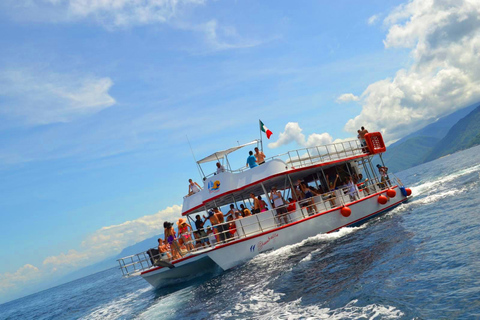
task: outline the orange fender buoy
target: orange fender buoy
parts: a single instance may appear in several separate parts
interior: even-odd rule
[[[341,212],[342,216],[347,217],[349,217],[351,214],[351,209],[348,207],[344,206],[341,210]]]
[[[380,195],[378,198],[378,203],[382,204],[383,205],[387,203],[388,201],[387,197],[383,196],[385,195]]]
[[[407,196],[410,196],[412,194],[412,190],[410,188],[406,188],[405,190],[407,194]]]
[[[388,189],[387,192],[387,196],[391,198],[394,198],[396,195],[396,191],[392,189]]]

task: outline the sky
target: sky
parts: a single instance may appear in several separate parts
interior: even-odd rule
[[[393,142],[449,113],[480,100],[480,0],[439,0],[305,1],[298,3],[289,1],[125,0],[2,0],[0,4],[0,190],[0,303],[32,292],[36,288],[47,287],[63,275],[119,253],[125,247],[162,232],[162,222],[179,218],[189,178],[200,181],[188,142],[197,158],[259,137],[259,118],[273,133],[271,139],[263,143],[268,157],[289,150],[353,138],[360,127],[382,132],[386,141]],[[236,167],[244,166],[245,156],[241,153],[233,161]]]

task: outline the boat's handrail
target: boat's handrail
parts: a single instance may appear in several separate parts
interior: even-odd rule
[[[275,159],[279,159],[285,162],[291,168],[301,168],[307,166],[313,165],[358,155],[368,154],[368,150],[367,147],[362,147],[358,139],[353,139],[340,142],[317,146],[297,149],[273,156],[265,159],[265,162]],[[241,168],[230,170],[226,168],[224,170],[234,173],[239,173],[248,170],[249,168],[243,165]],[[215,175],[217,173],[211,173],[204,177],[209,178]]]
[[[224,233],[226,237],[231,231],[227,228],[231,223],[235,223],[236,231],[232,237],[228,237],[225,241],[220,241],[220,235],[217,231],[213,237],[217,241],[205,247],[201,246],[192,250],[182,253],[183,257],[198,253],[211,250],[218,245],[264,232],[278,227],[282,225],[304,219],[314,214],[323,212],[335,208],[341,207],[351,202],[356,201],[378,192],[392,187],[397,178],[391,179],[383,182],[376,177],[358,184],[363,187],[352,192],[348,187],[342,187],[338,189],[321,194],[317,194],[312,198],[303,199],[296,202],[295,210],[288,211],[289,204],[253,215],[252,216],[257,218],[248,219],[249,217],[238,219],[220,224],[226,227]],[[173,261],[167,258],[162,258],[162,252],[154,256],[150,257],[147,251],[125,257],[117,260],[124,276],[130,276],[139,274],[141,272],[158,266],[157,259],[168,261]],[[198,243],[205,239],[210,240],[212,236],[203,237],[195,239],[193,232],[190,232],[190,238]],[[279,212],[286,211],[281,208],[287,208],[286,213],[276,214]],[[396,181],[396,185],[401,185],[401,181]],[[216,225],[213,229],[215,230],[219,225]]]

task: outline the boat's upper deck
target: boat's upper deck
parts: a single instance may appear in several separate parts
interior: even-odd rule
[[[332,144],[300,149],[277,155],[266,159],[266,163],[251,169],[245,167],[235,170],[230,170],[217,174],[213,173],[205,177],[203,189],[196,193],[184,197],[182,212],[183,215],[199,212],[205,210],[205,206],[209,207],[222,205],[227,202],[232,203],[233,192],[237,193],[241,191],[248,194],[248,192],[261,193],[262,189],[261,182],[274,184],[284,180],[286,174],[292,174],[321,166],[326,166],[344,161],[348,161],[384,151],[383,140],[381,142],[380,149],[371,142],[377,138],[382,136],[376,133],[366,138],[369,147],[362,147],[358,139],[354,139]]]

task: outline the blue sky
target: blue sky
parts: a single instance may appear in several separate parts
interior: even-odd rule
[[[0,302],[27,293],[31,284],[45,285],[61,275],[119,252],[122,248],[160,232],[162,220],[177,217],[189,177],[199,180],[187,141],[188,136],[197,157],[257,138],[259,118],[274,132],[270,146],[264,152],[269,156],[290,149],[352,137],[361,125],[383,132],[388,141],[392,141],[454,110],[480,100],[478,49],[480,24],[478,19],[479,5],[473,1],[445,1],[439,4],[428,1],[309,1],[299,4],[288,1],[262,2],[258,1],[148,0],[133,3],[121,0],[5,0],[0,5],[0,204],[2,245],[0,249]],[[242,165],[245,159],[240,155],[235,164]]]

